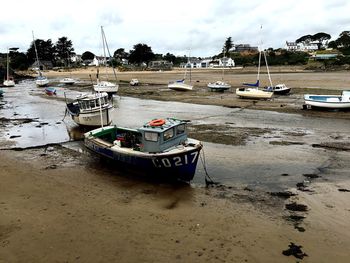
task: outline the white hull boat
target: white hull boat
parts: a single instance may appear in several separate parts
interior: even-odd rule
[[[3,85],[6,87],[14,87],[15,85],[15,83],[13,79],[10,75],[9,70],[10,66],[9,65],[9,54],[10,50],[17,50],[17,48],[13,49],[12,47],[12,49],[8,49],[7,56],[7,69],[6,80],[4,80]]]
[[[209,90],[210,89],[212,91],[222,91],[227,90],[231,88],[231,85],[225,82],[221,81],[217,81],[213,83],[209,83],[207,86]]]
[[[71,85],[75,84],[76,80],[72,78],[66,77],[68,78],[64,78],[60,80],[60,83],[63,84],[67,85]]]
[[[6,80],[4,80],[3,85],[6,87],[14,87],[15,85],[15,84],[14,80],[8,79]]]
[[[111,82],[107,81],[97,81],[99,82],[95,85],[93,85],[95,91],[98,92],[106,92],[111,94],[116,93],[117,93],[119,86],[118,84],[115,84]]]
[[[45,76],[39,75],[36,79],[35,81],[37,86],[40,87],[44,87],[48,85],[49,83],[49,81]]]
[[[306,107],[310,106],[311,107],[321,108],[338,109],[350,109],[350,91],[343,91],[341,95],[320,95],[306,94],[304,95],[304,99]]]
[[[170,89],[180,91],[188,91],[193,89],[193,85],[188,84],[184,83],[184,80],[180,80],[182,81],[177,81],[169,82],[168,87]]]
[[[77,97],[75,101],[66,104],[67,110],[74,122],[79,125],[86,126],[94,126],[96,127],[108,125],[112,123],[111,115],[113,108],[109,102],[107,93],[95,93],[93,94],[84,94]]]
[[[244,87],[242,88],[237,88],[236,91],[236,95],[242,98],[255,99],[269,99],[273,96],[273,92],[269,91],[259,90],[261,89],[255,88]]]

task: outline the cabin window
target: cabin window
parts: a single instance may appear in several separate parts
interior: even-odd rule
[[[183,134],[185,131],[185,126],[186,128],[185,124],[180,124],[182,125],[178,125],[177,128],[176,134],[179,135],[179,134]]]
[[[158,133],[150,132],[145,132],[144,134],[145,140],[150,141],[157,142],[158,140]]]
[[[92,100],[90,102],[90,108],[92,108],[96,107],[95,102],[96,101]]]
[[[170,129],[164,132],[163,137],[165,142],[166,141],[170,139],[174,136],[174,129],[172,129],[174,128]]]

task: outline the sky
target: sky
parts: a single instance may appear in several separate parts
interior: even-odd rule
[[[171,53],[177,56],[189,55],[199,57],[208,57],[220,53],[226,39],[230,36],[234,44],[248,44],[265,48],[277,48],[284,47],[286,41],[294,41],[303,35],[324,32],[330,34],[333,40],[337,38],[341,32],[350,30],[350,0],[309,0],[305,1],[261,0],[100,0],[96,1],[86,0],[14,0],[1,2],[0,29],[0,53],[6,53],[7,47],[20,47],[19,52],[27,52],[33,39],[32,31],[36,39],[51,40],[55,44],[59,38],[64,36],[71,40],[76,53],[81,54],[87,50],[97,55],[102,55],[101,25],[103,27],[111,54],[118,48],[123,48],[128,52],[138,43],[146,44],[151,47],[153,52],[162,54]]]

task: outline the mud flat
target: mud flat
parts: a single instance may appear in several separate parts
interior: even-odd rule
[[[29,82],[11,90],[7,89],[0,106],[0,262],[235,262],[348,262],[348,250],[350,246],[349,207],[350,184],[348,174],[350,167],[349,135],[348,112],[303,112],[297,105],[302,93],[295,89],[292,95],[282,98],[284,106],[274,100],[276,107],[271,110],[268,102],[244,102],[250,107],[231,102],[235,95],[231,92],[218,94],[209,93],[203,85],[191,93],[176,93],[165,89],[164,84],[150,82],[134,88],[122,83],[115,119],[122,124],[137,125],[144,120],[162,113],[191,120],[190,136],[204,141],[209,175],[218,183],[205,186],[203,167],[198,167],[197,180],[190,185],[177,185],[153,181],[100,160],[84,150],[79,141],[79,130],[68,120],[62,121],[64,113],[63,87],[58,87],[58,97],[47,97]],[[342,76],[344,84],[348,75],[339,72],[335,81],[316,89],[300,85],[299,89],[337,92],[330,84],[337,85],[338,77]],[[301,74],[310,82],[321,83],[319,73],[280,73],[286,76]],[[69,89],[75,91],[88,90],[90,86],[84,84]],[[225,100],[224,107],[213,106],[213,101]],[[293,114],[279,111],[289,107]],[[124,80],[135,74],[127,72]],[[250,76],[248,72],[242,72],[243,76]]]

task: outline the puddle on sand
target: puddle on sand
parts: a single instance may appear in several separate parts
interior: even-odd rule
[[[246,145],[235,146],[203,142],[207,168],[210,176],[216,181],[231,185],[236,184],[248,185],[268,190],[278,190],[292,187],[304,179],[302,175],[314,173],[320,167],[330,159],[328,151],[313,148],[311,144],[326,140],[335,134],[333,127],[337,127],[336,135],[341,138],[348,138],[347,133],[350,128],[350,124],[342,120],[305,117],[297,114],[287,114],[265,111],[234,109],[214,106],[175,102],[169,102],[114,96],[115,110],[112,117],[114,124],[135,128],[142,126],[146,122],[152,119],[170,117],[191,120],[194,125],[218,125],[229,124],[232,129],[239,127],[244,133],[244,128],[255,128],[265,129],[269,131],[252,137],[247,129],[248,137]],[[7,91],[3,100],[7,102],[0,111],[0,117],[11,119],[29,118],[35,121],[19,124],[7,123],[1,133],[3,137],[18,136],[10,140],[16,143],[15,147],[24,147],[79,140],[87,130],[79,127],[68,116],[62,121],[65,111],[64,92],[66,91],[64,87],[59,87],[58,96],[61,100],[56,100],[45,96],[42,88],[35,87],[34,81],[26,81]],[[204,178],[205,172],[199,159],[197,172],[194,179],[194,184],[204,184]],[[272,141],[298,141],[296,145],[268,144]],[[74,98],[77,92],[68,90],[66,94],[69,98]],[[77,143],[74,147],[81,152],[82,143]],[[348,158],[349,154],[345,153],[341,155],[341,160]],[[213,129],[212,136],[220,136]]]

